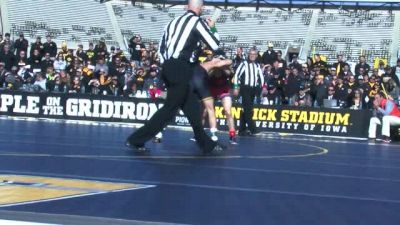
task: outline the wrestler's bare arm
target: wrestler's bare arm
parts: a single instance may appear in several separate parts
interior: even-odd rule
[[[232,60],[228,59],[223,59],[215,58],[210,61],[202,63],[201,65],[208,73],[211,69],[215,68],[219,68],[231,65],[232,64]]]

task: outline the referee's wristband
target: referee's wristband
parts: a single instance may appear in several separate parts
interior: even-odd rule
[[[210,30],[212,33],[216,33],[217,31],[216,27],[214,26],[215,27],[211,27]]]

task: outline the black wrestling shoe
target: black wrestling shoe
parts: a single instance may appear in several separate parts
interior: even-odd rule
[[[125,146],[136,152],[147,152],[151,149],[145,147],[144,145],[134,145],[132,144],[128,141],[126,141]]]

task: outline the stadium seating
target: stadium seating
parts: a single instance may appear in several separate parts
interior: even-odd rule
[[[19,32],[24,32],[27,39],[33,41],[37,35],[43,37],[49,33],[59,45],[62,41],[66,41],[75,48],[77,43],[82,43],[86,47],[90,41],[95,43],[101,38],[105,38],[107,44],[112,45],[120,45],[115,40],[115,31],[112,25],[105,5],[95,1],[67,0],[25,0],[11,1],[7,1],[9,20],[12,33],[17,36]]]

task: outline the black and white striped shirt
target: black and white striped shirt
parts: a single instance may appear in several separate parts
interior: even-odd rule
[[[217,32],[213,33],[210,31],[210,27],[207,25],[205,21],[198,16],[192,11],[187,11],[185,14],[172,20],[164,29],[164,33],[160,42],[159,54],[161,63],[167,60],[172,58],[177,59],[181,59],[186,60],[191,62],[195,62],[195,57],[194,52],[198,49],[200,45],[200,41],[203,41],[209,47],[214,50],[218,50],[219,40],[219,36]]]
[[[261,67],[259,63],[253,62],[243,61],[238,67],[235,74],[234,79],[234,84],[238,84],[248,86],[254,87],[261,86],[264,84],[264,78],[263,73]]]

